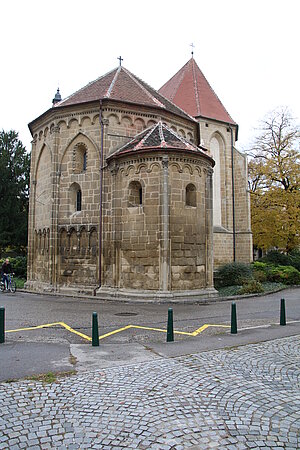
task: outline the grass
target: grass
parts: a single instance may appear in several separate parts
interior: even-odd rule
[[[279,282],[263,282],[262,284],[265,292],[271,292],[279,289],[288,288],[289,286]]]
[[[40,381],[44,383],[52,383],[56,381],[57,377],[53,372],[49,372],[45,374],[32,375],[26,378],[29,380],[36,381]]]
[[[55,373],[51,372],[44,374],[33,375],[26,378],[27,380],[38,381],[39,381],[46,384],[49,383],[53,383],[58,381],[58,378],[67,377],[76,374],[76,370],[71,370],[73,371]]]
[[[219,292],[219,296],[225,297],[230,296],[238,295],[238,291],[240,290],[242,286],[225,286],[227,287],[223,287],[217,288],[218,292]]]
[[[219,293],[219,296],[223,297],[239,295],[239,292],[242,287],[243,286],[228,286],[224,287],[218,288],[217,289]],[[263,290],[264,288],[263,293],[272,292],[280,289],[288,287],[282,283],[268,282],[262,282]]]
[[[41,382],[44,384],[48,384],[52,383],[59,382],[61,378],[69,377],[76,374],[78,372],[75,370],[69,370],[71,371],[59,372],[55,373],[51,372],[44,374],[30,375],[32,376],[25,377],[25,380],[28,380],[36,382]],[[16,379],[8,379],[3,382],[6,383],[14,383],[20,380]],[[33,389],[33,388],[28,386],[27,391],[32,393]]]
[[[77,362],[77,358],[72,355],[70,355],[69,360],[70,363],[75,366]]]

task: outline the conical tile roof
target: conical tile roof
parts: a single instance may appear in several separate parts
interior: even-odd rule
[[[127,143],[108,156],[108,160],[114,157],[132,153],[137,153],[141,152],[163,150],[165,151],[174,150],[202,155],[207,158],[211,159],[203,150],[195,145],[176,133],[171,129],[160,121],[158,123],[140,133]]]
[[[118,67],[90,83],[67,98],[56,104],[53,108],[58,108],[106,99],[158,108],[164,110],[169,111],[177,115],[193,120],[190,116],[168,100],[159,93],[122,66]]]
[[[199,116],[233,124],[236,124],[230,116],[201,71],[193,58],[191,58],[172,78],[159,89],[159,93],[174,103],[193,117],[199,117]]]

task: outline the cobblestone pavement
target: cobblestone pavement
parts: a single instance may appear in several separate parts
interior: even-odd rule
[[[52,384],[46,384],[30,380],[0,384],[0,449],[104,449],[155,449],[159,450],[182,449],[300,449],[300,430],[300,336],[280,339],[264,343],[208,352],[187,356],[109,368],[63,378]]]

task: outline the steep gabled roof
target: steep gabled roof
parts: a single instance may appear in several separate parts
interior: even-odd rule
[[[167,98],[189,114],[194,117],[199,117],[199,116],[237,125],[230,116],[201,71],[193,58],[191,58],[172,78],[159,89],[159,93]]]
[[[135,154],[141,152],[162,150],[167,152],[173,150],[197,154],[197,155],[201,155],[211,160],[211,159],[203,150],[176,133],[171,129],[160,121],[158,123],[140,133],[124,145],[115,151],[107,157],[107,160],[119,156],[125,155],[130,153]]]
[[[106,99],[152,107],[168,111],[190,120],[194,120],[188,114],[165,98],[159,93],[122,66],[111,71],[92,82],[60,102],[54,105],[54,108],[58,108]]]

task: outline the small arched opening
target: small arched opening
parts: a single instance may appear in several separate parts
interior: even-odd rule
[[[70,195],[70,210],[71,214],[75,212],[79,212],[82,211],[82,193],[80,185],[77,183],[73,183],[70,187],[69,193]]]
[[[129,185],[128,205],[129,207],[133,207],[140,206],[143,204],[143,192],[142,185],[137,181],[131,181]]]
[[[87,157],[88,157],[87,153],[87,149],[85,145],[81,143],[75,146],[73,156],[73,172],[77,174],[85,172],[87,169]]]
[[[194,184],[191,183],[186,186],[186,203],[185,201],[186,206],[189,206],[196,207],[196,188]]]

